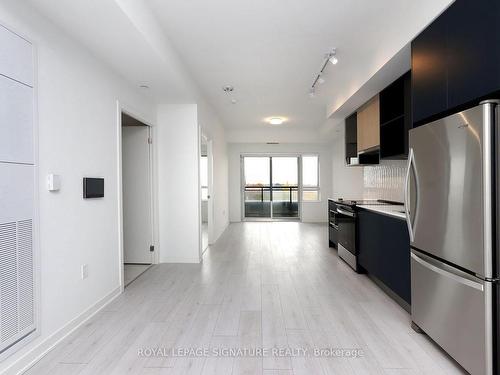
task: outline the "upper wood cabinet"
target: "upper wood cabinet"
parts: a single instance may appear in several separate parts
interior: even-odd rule
[[[380,144],[380,110],[379,95],[377,95],[357,110],[357,151],[360,152],[378,148]]]

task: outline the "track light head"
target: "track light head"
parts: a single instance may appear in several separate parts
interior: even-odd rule
[[[328,56],[328,61],[334,65],[336,65],[338,62],[338,58],[336,56],[336,50],[334,47]]]

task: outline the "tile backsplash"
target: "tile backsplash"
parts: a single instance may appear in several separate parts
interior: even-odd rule
[[[396,161],[381,161],[381,164],[374,166],[368,166],[363,168],[363,188],[364,186],[363,199],[382,199],[403,202],[404,198],[404,187],[407,161],[403,160]]]

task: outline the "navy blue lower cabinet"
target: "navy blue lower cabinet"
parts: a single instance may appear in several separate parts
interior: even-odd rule
[[[370,275],[409,305],[411,305],[410,252],[410,244],[407,226],[404,220],[362,209],[358,212],[358,259],[360,264],[366,271]]]

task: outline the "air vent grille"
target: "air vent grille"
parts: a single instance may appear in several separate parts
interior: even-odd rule
[[[33,241],[32,234],[32,220],[25,220],[18,223],[18,271],[19,293],[19,330],[22,331],[30,327],[34,324],[34,291],[33,252],[32,245]]]
[[[34,314],[34,274],[33,251],[33,232],[32,219],[0,224],[0,353],[30,332],[34,330],[35,321]]]
[[[14,221],[13,223],[0,224],[0,342],[2,343],[8,340],[18,333],[17,290],[17,252],[16,239],[17,225]]]

